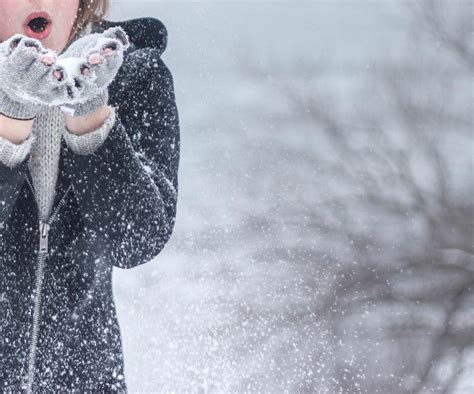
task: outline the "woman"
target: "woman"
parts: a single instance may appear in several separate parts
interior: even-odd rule
[[[159,254],[171,236],[176,215],[180,137],[172,74],[160,58],[167,44],[167,30],[159,20],[146,18],[114,23],[101,19],[108,7],[106,0],[3,0],[0,4],[0,15],[8,15],[0,29],[0,129],[0,391],[63,391],[94,392],[127,391],[121,339],[112,290],[112,267],[131,268],[150,261]]]

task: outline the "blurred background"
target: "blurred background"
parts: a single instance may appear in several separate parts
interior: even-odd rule
[[[168,31],[168,46],[162,57],[173,74],[181,127],[181,149],[178,215],[173,237],[156,260],[131,270],[114,270],[114,289],[123,338],[127,381],[131,392],[406,393],[474,393],[474,370],[473,121],[473,4],[472,0],[192,1],[160,1],[114,0],[109,18],[116,21],[145,16],[161,19]]]

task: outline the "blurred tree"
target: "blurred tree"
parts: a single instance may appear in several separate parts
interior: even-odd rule
[[[300,163],[300,168],[307,168],[307,189],[297,202],[293,201],[274,218],[287,224],[302,223],[314,239],[308,241],[317,250],[309,264],[330,265],[336,279],[327,281],[328,289],[322,290],[321,277],[313,275],[311,285],[316,296],[312,309],[299,316],[302,321],[310,316],[330,323],[334,364],[333,392],[448,393],[474,392],[472,373],[474,362],[474,322],[472,308],[474,301],[474,210],[472,197],[473,187],[473,90],[474,60],[472,2],[468,0],[442,1],[427,0],[408,3],[407,10],[413,18],[405,56],[372,65],[359,91],[352,96],[353,112],[339,110],[327,95],[321,95],[309,81],[324,80],[324,73],[304,63],[290,71],[297,76],[290,79],[286,73],[274,78],[264,70],[243,63],[242,69],[256,81],[269,81],[271,92],[279,92],[289,105],[290,111],[280,113],[282,122],[294,123],[296,119],[309,121],[311,128],[305,148],[281,146],[281,160]],[[301,382],[295,388],[318,389],[318,384]],[[297,238],[295,249],[300,251],[309,246]],[[313,377],[321,366],[313,364]],[[300,84],[294,79],[300,77],[306,82]]]

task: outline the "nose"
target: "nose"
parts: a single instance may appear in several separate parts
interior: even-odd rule
[[[64,0],[29,0],[30,4],[35,5],[41,6],[42,5],[59,5],[57,6],[61,5],[57,3],[63,3],[66,1]]]
[[[36,11],[42,11],[40,10],[50,9],[50,10],[55,8],[58,6],[57,1],[53,0],[29,0],[32,9]]]
[[[36,8],[36,7],[40,7],[42,2],[41,0],[29,0],[30,5],[31,5]]]

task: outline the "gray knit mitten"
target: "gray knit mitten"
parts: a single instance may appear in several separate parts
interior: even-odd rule
[[[123,61],[123,53],[130,47],[128,36],[121,27],[112,27],[101,33],[90,34],[72,43],[66,51],[57,58],[54,75],[58,78],[57,94],[52,101],[51,105],[60,105],[63,111],[74,116],[82,116],[96,111],[108,101],[107,87],[114,79]]]
[[[53,65],[56,56],[54,52],[44,48],[40,41],[28,37],[20,34],[16,34],[0,44],[0,114],[20,120],[33,119],[52,98],[54,94],[53,85],[56,80],[53,75]]]

